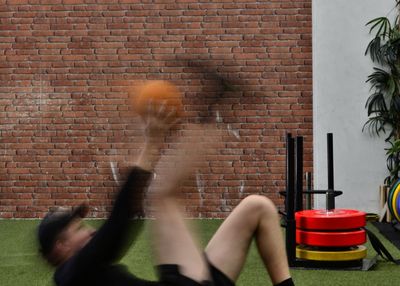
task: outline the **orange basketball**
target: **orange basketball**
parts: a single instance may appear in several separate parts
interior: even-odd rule
[[[165,111],[171,111],[174,109],[176,112],[176,116],[181,116],[183,113],[182,97],[177,87],[173,84],[169,82],[160,80],[151,80],[153,81],[148,81],[141,85],[136,87],[132,88],[129,93],[134,111],[141,116],[146,116],[149,109],[149,104],[153,104],[152,105],[153,110],[158,111],[162,104],[164,104],[167,110]]]

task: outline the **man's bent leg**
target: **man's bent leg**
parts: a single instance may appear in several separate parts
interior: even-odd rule
[[[175,264],[179,266],[182,274],[198,282],[209,280],[209,275],[208,266],[203,254],[199,249],[192,236],[187,226],[176,202],[172,197],[166,199],[162,199],[157,203],[156,210],[156,219],[153,223],[152,228],[152,235],[153,247],[156,263],[160,265],[171,264]]]
[[[261,196],[253,195],[246,198],[237,206],[223,223],[212,238],[206,248],[206,253],[208,258],[211,263],[229,277],[232,281],[236,281],[244,264],[252,238],[255,238],[259,252],[266,267],[273,283],[278,284],[290,278],[289,270],[282,232],[279,222],[279,218],[278,213],[273,203],[268,198]]]

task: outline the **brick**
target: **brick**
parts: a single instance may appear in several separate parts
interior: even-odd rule
[[[284,188],[284,138],[287,131],[305,136],[305,166],[312,172],[312,87],[311,0],[293,2],[284,0],[257,2],[247,0],[239,1],[201,2],[189,0],[167,3],[151,4],[146,1],[121,0],[111,6],[109,0],[55,0],[10,1],[0,6],[0,35],[4,52],[0,57],[0,104],[1,144],[7,144],[0,163],[0,188],[8,190],[0,194],[0,217],[43,217],[49,207],[56,205],[76,205],[88,198],[93,208],[92,217],[104,217],[109,213],[115,187],[109,165],[112,159],[120,164],[129,156],[138,156],[143,141],[141,121],[130,112],[127,91],[134,81],[160,78],[172,80],[180,86],[184,94],[188,116],[196,116],[207,111],[213,95],[219,87],[213,78],[215,72],[228,78],[240,91],[225,93],[218,108],[223,121],[242,138],[237,143],[231,136],[225,136],[226,144],[209,155],[209,167],[202,171],[206,187],[201,206],[195,178],[185,184],[183,201],[191,215],[197,217],[225,217],[244,195],[262,193],[272,197],[281,208],[284,201],[275,194]],[[198,61],[204,68],[189,66],[189,61]],[[172,138],[167,138],[168,148],[175,148]],[[243,180],[246,192],[239,192]]]

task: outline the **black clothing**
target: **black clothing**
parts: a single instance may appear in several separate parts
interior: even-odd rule
[[[293,278],[289,278],[280,283],[275,285],[276,286],[293,286],[295,285],[292,279]]]
[[[213,265],[209,262],[208,262],[210,274],[214,284],[211,285],[218,286],[235,286],[235,283],[229,279],[226,275]]]
[[[180,271],[179,266],[174,264],[167,264],[165,265],[161,265],[157,267],[160,278],[160,282],[162,282],[158,285],[173,286],[177,285],[182,286],[211,286],[215,285],[208,282],[199,283],[181,274]]]

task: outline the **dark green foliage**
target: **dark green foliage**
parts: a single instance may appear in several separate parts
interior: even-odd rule
[[[400,137],[400,41],[399,20],[398,16],[392,25],[387,17],[378,17],[365,24],[370,27],[370,33],[375,36],[368,45],[365,54],[370,56],[371,60],[377,65],[374,69],[373,73],[368,76],[367,82],[371,84],[371,93],[367,100],[366,105],[369,119],[365,124],[363,130],[367,129],[373,134],[380,135],[385,133],[385,141],[389,143],[391,147],[387,149],[387,165],[390,175],[385,179],[385,183],[389,185],[399,178],[400,165],[400,148],[397,148]],[[400,6],[400,0],[396,0],[396,6]]]

